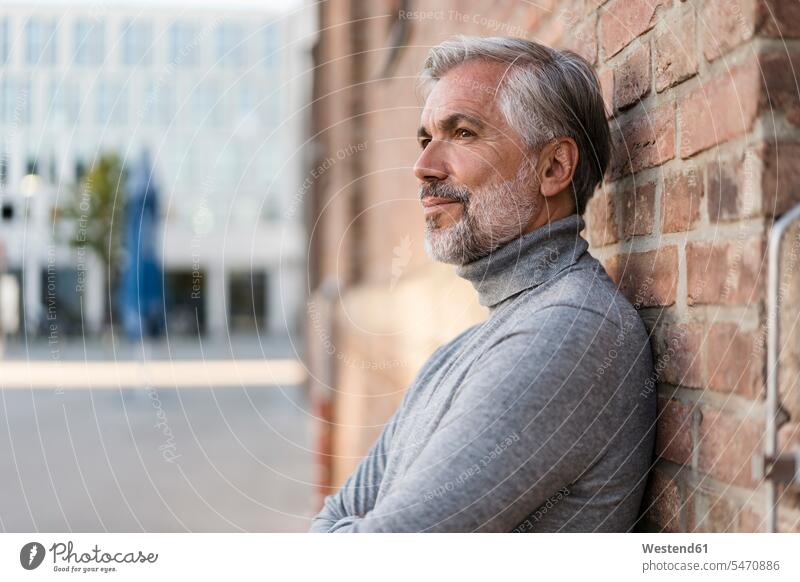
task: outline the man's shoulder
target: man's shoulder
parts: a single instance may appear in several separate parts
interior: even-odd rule
[[[618,329],[644,328],[639,314],[611,279],[597,260],[587,255],[583,259],[546,284],[530,290],[523,294],[517,304],[515,317],[520,325],[529,325],[539,329],[543,319],[555,324],[561,323],[568,325],[602,323]]]

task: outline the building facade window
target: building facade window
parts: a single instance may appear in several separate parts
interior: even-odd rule
[[[7,18],[0,18],[0,64],[7,64],[10,57],[10,19],[6,17]]]
[[[241,26],[237,24],[227,22],[219,25],[216,30],[216,58],[220,64],[230,66],[240,66],[244,63],[245,51],[243,30]]]
[[[168,34],[169,50],[169,62],[178,65],[194,65],[199,62],[200,40],[197,33],[197,29],[194,24],[186,22],[175,22],[170,26]]]
[[[10,160],[8,153],[4,152],[0,152],[0,187],[5,187],[8,183],[8,172],[9,168]]]
[[[78,119],[80,108],[80,102],[78,92],[74,80],[70,79],[53,79],[50,84],[50,94],[52,99],[51,106],[51,117],[55,123],[68,126],[74,125]]]
[[[264,67],[268,72],[273,73],[277,72],[281,56],[281,45],[280,32],[278,26],[274,24],[270,24],[265,26],[262,33],[263,45],[263,51],[262,60]]]
[[[106,80],[102,80],[98,83],[97,98],[97,123],[104,126],[109,125],[117,126],[126,124],[128,119],[127,114],[128,101],[127,96],[127,87],[120,83]]]
[[[259,94],[255,87],[250,83],[245,82],[241,86],[239,90],[238,109],[240,118],[243,118],[255,113],[258,106],[259,98]]]
[[[40,66],[52,65],[56,64],[57,46],[57,26],[55,21],[47,20],[35,17],[32,17],[27,20],[25,27],[25,61],[27,65]]]
[[[187,120],[192,125],[196,124],[207,125],[211,127],[218,127],[222,120],[222,109],[219,99],[219,92],[216,85],[212,82],[206,81],[195,87],[190,96],[191,108],[191,120]]]
[[[152,56],[153,30],[151,22],[137,21],[133,20],[123,23],[121,45],[122,43],[122,64],[130,66],[140,66],[152,64]]]
[[[31,84],[29,80],[24,80],[5,77],[0,82],[0,119],[3,123],[14,126],[20,124],[29,124],[31,120],[32,101],[33,97],[31,93]]]
[[[177,111],[177,97],[176,90],[173,84],[169,83],[163,83],[157,87],[156,99],[154,104],[157,122],[164,127],[170,127],[173,125]]]
[[[16,103],[17,99],[15,83],[12,79],[7,77],[0,80],[0,117],[5,124],[14,124],[16,113],[17,108]]]
[[[74,25],[74,59],[76,64],[81,65],[99,65],[103,62],[105,38],[104,31],[105,27],[103,21],[94,21],[88,18],[81,18],[76,21]]]

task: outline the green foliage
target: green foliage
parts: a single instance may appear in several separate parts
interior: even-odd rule
[[[115,298],[118,287],[124,219],[126,173],[119,157],[111,152],[98,157],[89,171],[85,174],[71,194],[60,207],[58,212],[71,223],[71,231],[68,236],[68,241],[71,246],[77,248],[79,254],[92,253],[99,259],[105,270],[111,296]],[[110,323],[114,306],[106,303],[106,321]]]
[[[119,264],[125,200],[125,170],[117,154],[107,153],[96,159],[94,164],[81,180],[68,202],[62,209],[63,217],[73,220],[74,224],[69,241],[72,246],[91,250],[112,273],[116,272]]]

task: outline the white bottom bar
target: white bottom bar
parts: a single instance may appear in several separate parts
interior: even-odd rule
[[[86,579],[99,577],[105,580],[294,580],[356,581],[465,580],[674,580],[800,580],[799,534],[568,534],[546,535],[479,534],[465,535],[408,534],[361,535],[281,534],[1,534],[0,539],[0,580]],[[28,572],[21,563],[31,559],[29,542],[36,542],[45,548],[39,567]],[[144,563],[124,563],[126,559],[139,559]]]

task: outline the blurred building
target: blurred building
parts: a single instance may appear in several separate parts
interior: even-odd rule
[[[414,87],[429,48],[456,34],[521,37],[579,53],[596,68],[607,107],[616,152],[604,181],[585,213],[590,248],[641,315],[651,335],[657,373],[648,396],[657,398],[660,412],[654,464],[642,510],[642,527],[670,531],[764,531],[772,513],[764,481],[752,472],[753,463],[763,462],[764,418],[766,371],[766,248],[773,221],[799,202],[797,86],[790,72],[799,63],[800,14],[795,0],[756,0],[747,3],[608,0],[521,1],[435,0],[430,2],[333,0],[319,4],[320,36],[315,49],[314,136],[317,158],[309,171],[314,195],[310,207],[311,296],[307,306],[310,377],[318,419],[318,476],[323,494],[339,486],[369,449],[422,364],[435,349],[486,316],[469,285],[456,277],[452,267],[429,262],[423,250],[424,223],[412,168],[419,151],[415,138],[423,102]],[[780,391],[779,448],[787,454],[800,444],[800,371],[795,323],[798,301],[797,234],[792,245],[787,234],[784,248]],[[800,502],[790,486],[779,486],[778,530],[800,532]]]
[[[57,210],[72,200],[81,178],[102,154],[113,151],[129,166],[148,150],[154,163],[153,179],[161,193],[161,231],[157,243],[163,264],[169,333],[196,333],[197,328],[214,334],[247,329],[279,330],[295,326],[303,289],[304,227],[293,193],[301,189],[307,104],[310,93],[310,47],[315,32],[314,17],[301,11],[268,12],[264,9],[182,8],[165,4],[123,7],[108,3],[77,2],[69,5],[2,4],[0,11],[0,245],[5,246],[6,270],[20,280],[24,320],[29,332],[46,331],[48,310],[57,305],[60,333],[101,330],[109,297],[105,264],[64,242],[74,225],[60,218]]]

